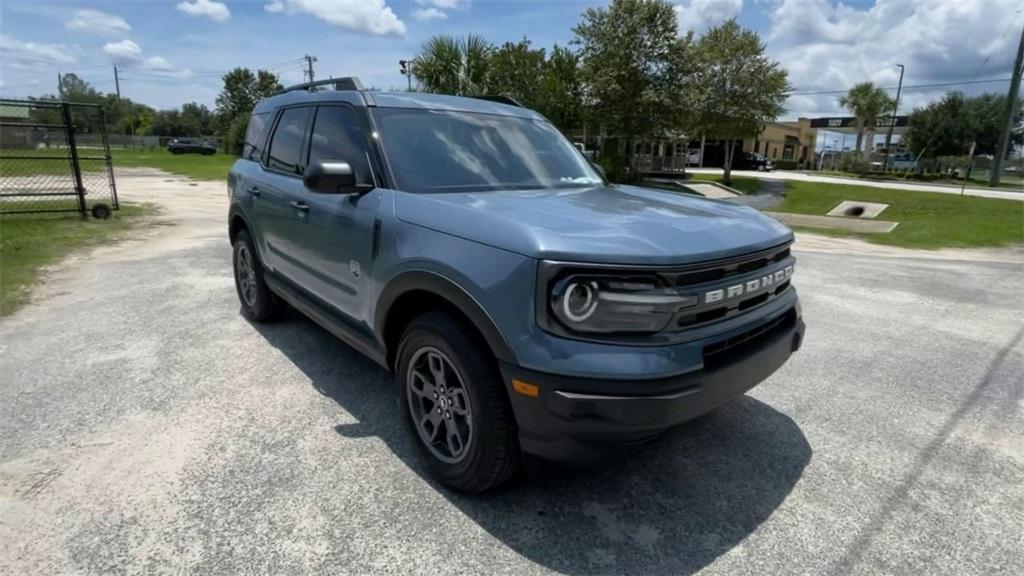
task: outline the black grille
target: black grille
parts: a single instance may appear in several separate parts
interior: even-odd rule
[[[711,363],[727,360],[730,355],[725,353],[739,353],[758,344],[762,340],[790,328],[796,320],[796,311],[792,310],[770,321],[725,340],[711,344],[705,347],[703,353],[703,358],[706,366]]]
[[[678,288],[711,282],[718,280],[725,280],[731,277],[756,271],[775,263],[783,261],[790,256],[790,246],[776,247],[763,252],[742,258],[704,264],[698,267],[666,272],[661,274],[673,286]]]

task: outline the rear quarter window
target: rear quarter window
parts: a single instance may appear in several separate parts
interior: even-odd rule
[[[253,160],[258,161],[262,155],[265,144],[271,118],[270,113],[260,113],[252,115],[249,121],[243,145],[242,157],[248,160]]]

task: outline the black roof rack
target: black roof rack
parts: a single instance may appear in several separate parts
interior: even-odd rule
[[[358,77],[350,77],[332,78],[299,84],[287,87],[282,90],[275,93],[274,95],[284,94],[289,92],[302,90],[312,92],[316,91],[315,89],[322,86],[331,86],[335,90],[351,90],[362,91],[364,88]]]
[[[472,96],[472,98],[490,101],[514,106],[519,107],[524,107],[518,101],[508,96],[496,95],[480,95],[476,96]]]

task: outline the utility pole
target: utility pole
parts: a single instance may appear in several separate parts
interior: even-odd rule
[[[1024,29],[1022,29],[1021,37],[1014,65],[1010,87],[1006,103],[1005,119],[993,160],[989,181],[989,186],[994,187],[999,185],[1004,160],[1007,153],[1010,133],[1013,127],[1014,117],[1021,80],[1022,72],[1024,72]]]
[[[310,83],[314,82],[315,77],[314,74],[313,63],[319,61],[315,56],[311,56],[307,54],[302,57],[306,60],[307,66],[305,73],[308,82]]]
[[[117,98],[120,102],[121,96],[119,85],[119,73],[116,64],[113,67],[114,74],[115,84]]]
[[[407,76],[407,91],[411,92],[411,75],[412,71],[411,68],[414,60],[399,60],[400,68],[400,73]]]
[[[903,64],[896,64],[900,69],[900,74],[898,87],[890,122],[885,142],[885,152],[883,160],[883,173],[888,171],[888,160],[890,152],[891,141],[896,120],[896,116],[898,108],[905,68]]]
[[[63,100],[63,83],[62,76],[60,72],[57,73],[58,85],[58,94],[61,100]]]

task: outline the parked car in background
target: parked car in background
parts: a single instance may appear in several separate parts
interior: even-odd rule
[[[206,141],[200,139],[186,138],[177,138],[169,141],[167,147],[168,151],[174,154],[197,153],[205,155],[211,155],[217,152],[216,146]]]
[[[736,156],[733,165],[733,169],[747,170],[770,171],[776,168],[774,161],[758,153],[749,153],[745,152]]]
[[[242,153],[229,173],[229,237],[233,245],[235,280],[243,316],[257,322],[270,321],[287,303],[394,374],[400,414],[426,467],[442,484],[475,493],[503,482],[517,472],[523,454],[582,463],[628,450],[744,394],[779,368],[801,345],[805,328],[793,279],[792,232],[775,220],[745,206],[661,190],[611,184],[543,116],[522,107],[488,100],[419,93],[365,92],[356,78],[299,85],[259,102],[250,119]]]
[[[594,161],[595,159],[595,151],[586,149],[585,144],[581,142],[575,142],[574,145],[583,155],[587,160]]]
[[[889,157],[888,162],[888,167],[891,170],[906,171],[916,171],[918,167],[918,162],[914,155],[910,153],[900,153]]]

